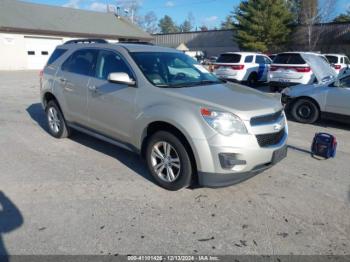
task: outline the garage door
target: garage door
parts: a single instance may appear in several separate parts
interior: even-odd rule
[[[25,37],[25,42],[27,61],[27,69],[34,70],[38,70],[43,69],[48,59],[56,47],[56,46],[61,44],[63,43],[62,39],[56,39],[58,38],[53,39],[49,38],[41,38]]]

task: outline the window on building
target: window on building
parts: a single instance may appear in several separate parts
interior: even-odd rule
[[[31,55],[35,55],[35,51],[28,51],[27,54],[31,56]]]
[[[41,55],[43,55],[47,56],[49,54],[48,51],[41,51]]]

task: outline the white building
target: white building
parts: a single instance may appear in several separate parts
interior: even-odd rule
[[[35,4],[13,0],[0,0],[0,70],[27,70],[42,69],[55,47],[71,39],[78,38],[102,38],[111,41],[149,41],[153,38],[125,18],[116,16],[114,13],[105,13],[81,10],[77,9]]]

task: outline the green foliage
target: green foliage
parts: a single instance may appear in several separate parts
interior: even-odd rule
[[[341,14],[334,19],[333,22],[350,22],[350,11],[346,11],[348,12],[344,14]]]
[[[225,22],[224,20],[221,24],[221,29],[225,30],[228,29],[233,29],[234,27],[234,21],[232,16],[230,15],[226,17]]]
[[[235,28],[237,32],[235,36],[241,48],[245,50],[258,51],[264,52],[269,51],[278,51],[282,46],[288,42],[288,37],[291,32],[291,25],[293,22],[293,16],[286,0],[246,0],[241,2],[235,13],[235,18],[237,21]]]
[[[175,23],[170,16],[166,15],[161,19],[160,18],[159,23],[158,25],[160,29],[160,32],[165,34],[168,33],[176,33],[180,31],[178,27]]]

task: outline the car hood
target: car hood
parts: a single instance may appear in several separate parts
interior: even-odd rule
[[[325,82],[329,82],[337,77],[336,71],[331,67],[332,66],[319,56],[314,54],[303,53],[301,55],[305,61],[309,64],[319,83]]]
[[[261,92],[238,84],[228,83],[224,84],[197,86],[187,88],[169,89],[168,90],[172,95],[184,100],[190,101],[198,104],[201,106],[209,107],[213,109],[222,110],[234,113],[244,120],[248,120],[252,117],[274,113],[282,109],[281,99],[280,94],[270,94]]]
[[[318,92],[326,91],[328,88],[328,84],[313,84],[307,85],[302,84],[293,86],[287,88],[282,91],[282,94],[292,97],[297,97],[305,95],[311,95]]]

